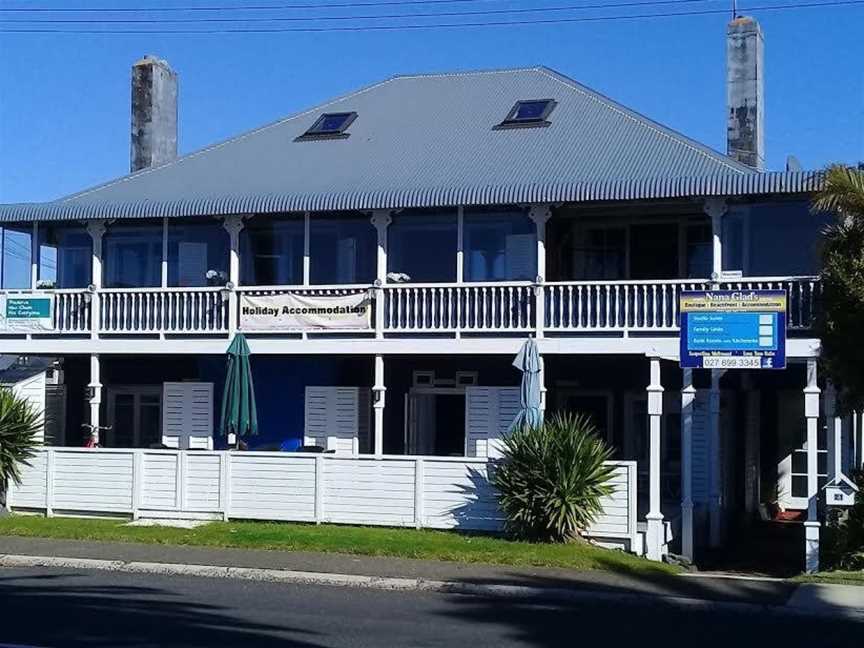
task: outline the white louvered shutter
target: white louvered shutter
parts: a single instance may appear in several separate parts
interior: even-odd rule
[[[31,408],[40,415],[40,419],[39,432],[35,439],[40,443],[44,441],[46,398],[46,373],[42,372],[18,382],[12,386],[12,391],[18,398],[27,401]]]
[[[197,382],[165,382],[163,386],[162,428],[164,445],[172,448],[185,449],[213,449],[213,383]]]
[[[466,389],[466,456],[484,458],[497,458],[501,456],[501,439],[509,430],[519,409],[519,387],[479,387],[473,386]]]
[[[369,412],[371,399],[369,388],[355,387],[329,387],[307,386],[305,397],[305,415],[304,436],[306,445],[318,445],[342,455],[352,455],[368,450],[369,440]]]

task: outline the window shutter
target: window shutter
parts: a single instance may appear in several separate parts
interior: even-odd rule
[[[15,395],[19,398],[27,401],[33,410],[39,414],[41,419],[40,427],[40,431],[36,438],[40,442],[44,442],[45,426],[46,392],[46,376],[45,371],[25,379],[13,385],[12,390]]]
[[[509,430],[519,409],[519,387],[481,387],[471,386],[466,389],[466,456],[484,458],[497,458],[501,456],[501,439]]]
[[[353,455],[368,450],[370,433],[369,412],[371,398],[369,388],[359,387],[327,387],[307,386],[305,396],[305,418],[304,433],[306,445],[318,445],[342,455]]]
[[[162,440],[163,444],[169,447],[183,449],[213,449],[213,383],[195,382],[165,382],[163,388],[162,429],[163,433]]]

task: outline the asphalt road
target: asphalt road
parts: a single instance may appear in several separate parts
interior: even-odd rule
[[[801,646],[825,648],[859,645],[864,632],[864,622],[783,617],[770,614],[675,608],[646,599],[644,603],[627,604],[519,601],[439,594],[276,584],[239,580],[102,572],[33,569],[0,570],[0,644],[30,646],[189,646],[214,648],[225,646],[340,647],[467,646],[474,648],[522,646],[540,647],[589,645],[613,647],[631,645],[698,648],[777,645],[786,648]]]

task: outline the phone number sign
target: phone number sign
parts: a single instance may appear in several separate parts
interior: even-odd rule
[[[783,369],[786,365],[786,327],[787,293],[783,290],[716,290],[712,291],[681,291],[679,299],[680,325],[680,366],[690,368],[723,369]]]

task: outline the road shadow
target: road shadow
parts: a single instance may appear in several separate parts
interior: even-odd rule
[[[575,587],[572,580],[565,578],[523,576],[512,580],[512,584],[553,589],[547,596],[526,595],[522,597],[453,596],[448,607],[439,613],[447,620],[487,625],[523,645],[544,648],[584,645],[655,645],[667,648],[705,648],[772,644],[827,648],[843,648],[860,643],[864,622],[840,617],[830,619],[781,615],[767,606],[745,609],[731,606],[671,604],[655,597],[615,598],[607,594],[634,590],[609,584],[587,587]],[[652,578],[651,587],[682,595],[707,590],[703,584],[685,582],[679,585],[670,580],[659,584]],[[772,599],[777,594],[761,591],[757,584],[749,599]],[[569,599],[563,591],[578,589],[585,595]],[[714,599],[726,600],[731,594],[713,591]],[[591,600],[592,592],[597,594],[597,599]]]
[[[199,603],[182,594],[183,590],[134,585],[136,574],[123,574],[111,579],[115,584],[96,584],[87,574],[63,571],[34,574],[6,571],[0,580],[0,643],[42,646],[136,647],[147,646],[181,646],[213,648],[244,645],[313,648],[324,645],[311,640],[315,632],[297,627],[250,622],[239,617],[231,606]],[[306,635],[308,639],[297,639],[296,635]],[[201,579],[205,587],[209,579]]]

